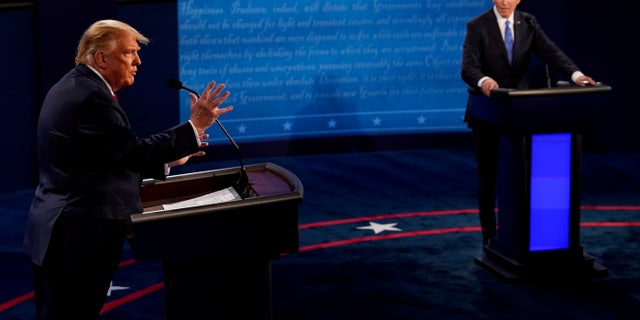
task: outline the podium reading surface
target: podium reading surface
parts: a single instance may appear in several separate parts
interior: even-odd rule
[[[249,195],[241,199],[213,204],[165,210],[162,205],[190,199],[232,186],[238,179],[239,168],[212,170],[180,175],[170,176],[164,181],[145,180],[141,192],[145,212],[132,215],[133,226],[129,239],[136,261],[162,261],[164,270],[165,298],[165,313],[167,319],[224,318],[271,319],[271,261],[284,254],[299,252],[298,206],[303,196],[303,187],[297,176],[272,162],[246,166],[250,190]]]
[[[607,105],[607,94],[612,88],[606,85],[584,87],[562,87],[527,90],[497,89],[488,97],[478,93],[470,93],[470,116],[484,120],[496,128],[500,135],[500,145],[497,206],[498,235],[491,243],[483,248],[483,256],[476,258],[476,263],[506,280],[597,278],[607,276],[607,270],[584,252],[579,242],[580,222],[580,188],[581,135],[595,126],[602,111]]]

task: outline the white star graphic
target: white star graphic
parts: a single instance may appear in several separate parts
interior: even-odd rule
[[[369,221],[369,226],[357,227],[357,229],[368,229],[373,230],[375,234],[378,234],[384,231],[402,231],[402,230],[396,227],[397,223],[381,224],[375,223],[377,222],[373,222]]]
[[[128,287],[118,286],[114,286],[112,281],[111,283],[110,281],[110,286],[107,293],[107,296],[111,296],[112,291],[121,290],[127,290],[130,288]]]
[[[328,122],[328,127],[331,128],[336,128],[337,122],[336,120],[332,119]]]
[[[382,120],[378,117],[374,118],[372,121],[374,126],[380,126]]]
[[[237,127],[239,135],[240,134],[242,134],[246,132],[247,127],[243,124],[242,124],[238,127]]]
[[[283,124],[283,130],[286,131],[291,131],[292,127],[292,123],[288,121]]]
[[[418,123],[420,124],[424,124],[426,119],[422,114],[421,116],[417,118]]]

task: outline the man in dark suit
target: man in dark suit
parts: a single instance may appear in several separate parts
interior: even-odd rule
[[[531,58],[534,54],[543,61],[580,86],[595,85],[594,80],[583,74],[572,60],[542,31],[533,15],[515,9],[521,0],[493,0],[494,6],[489,10],[472,19],[467,23],[466,34],[463,46],[461,76],[464,82],[473,90],[478,90],[490,97],[491,91],[500,87],[506,88],[525,89],[529,87],[527,75]],[[469,103],[464,120],[472,130],[476,143],[476,157],[478,173],[478,202],[483,241],[485,245],[496,237],[497,231],[495,212],[499,138],[498,134],[492,127],[482,120],[469,116]],[[512,43],[511,55],[507,49],[508,42]]]
[[[37,137],[39,168],[39,181],[28,217],[24,246],[33,263],[36,312],[38,319],[98,319],[114,273],[119,265],[131,214],[142,212],[140,188],[143,177],[164,179],[172,166],[183,165],[191,157],[205,154],[200,148],[207,145],[201,140],[209,137],[205,132],[219,116],[231,111],[233,107],[218,107],[229,97],[229,92],[223,92],[225,86],[210,82],[199,98],[191,93],[191,112],[189,120],[165,131],[145,138],[137,138],[115,96],[116,91],[133,84],[141,61],[139,56],[140,44],[148,43],[148,39],[128,24],[114,20],[101,20],[91,25],[82,36],[77,49],[76,66],[59,80],[49,91],[44,101],[39,118]]]

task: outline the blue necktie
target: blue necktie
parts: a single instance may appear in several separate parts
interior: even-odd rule
[[[505,46],[507,51],[509,62],[510,64],[512,60],[513,44],[513,38],[510,26],[510,21],[507,20],[505,23],[505,33],[504,38]]]

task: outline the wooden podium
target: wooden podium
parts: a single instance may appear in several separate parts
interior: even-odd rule
[[[196,197],[232,186],[238,179],[240,168],[232,168],[169,176],[165,181],[145,180],[141,192],[145,212],[132,215],[132,229],[129,240],[135,259],[139,261],[162,261],[164,272],[166,319],[271,319],[271,261],[283,254],[299,252],[298,208],[303,196],[303,186],[297,177],[286,169],[271,163],[248,165],[246,169],[249,184],[248,191],[241,199],[211,204],[165,210],[164,205]]]
[[[500,148],[498,182],[498,230],[497,237],[488,245],[483,248],[483,255],[474,259],[478,265],[509,281],[528,280],[594,278],[607,276],[607,269],[597,263],[593,257],[585,253],[580,244],[580,196],[581,134],[594,127],[607,105],[607,97],[611,87],[603,85],[584,87],[561,87],[527,90],[497,89],[488,97],[478,93],[471,93],[470,115],[494,125],[500,132]]]

